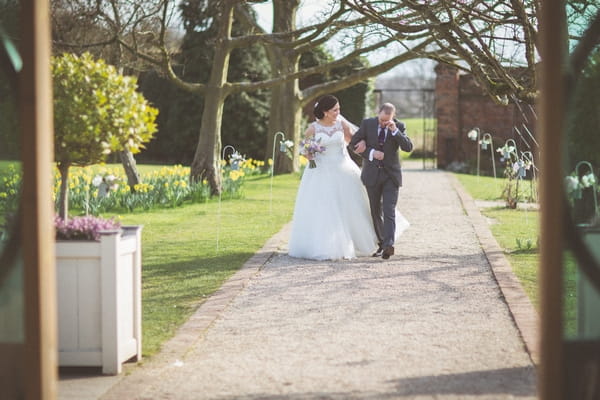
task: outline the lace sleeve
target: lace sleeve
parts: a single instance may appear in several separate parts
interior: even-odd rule
[[[315,136],[316,134],[316,130],[318,126],[319,125],[315,123],[317,122],[310,123],[304,134],[305,139],[306,138],[310,138]]]
[[[349,128],[352,135],[358,130],[358,126],[355,125],[349,121],[342,115],[340,114],[338,118],[339,121],[345,123]],[[342,128],[343,130],[343,126],[342,124]]]

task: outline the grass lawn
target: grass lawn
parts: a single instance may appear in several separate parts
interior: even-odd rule
[[[182,324],[206,297],[213,293],[261,247],[267,239],[277,232],[291,219],[299,177],[292,175],[275,176],[273,186],[273,214],[269,214],[270,179],[264,175],[247,179],[244,187],[245,199],[222,201],[220,219],[218,213],[219,204],[216,199],[203,204],[194,204],[172,209],[162,209],[122,215],[122,223],[127,224],[143,224],[143,352],[146,357],[159,351],[161,343],[173,335],[178,326]],[[219,253],[216,248],[217,228],[220,224]]]
[[[421,156],[424,149],[424,143],[425,141],[425,146],[429,151],[433,151],[434,145],[433,141],[434,139],[435,131],[424,132],[423,127],[423,118],[400,118],[406,125],[406,130],[414,146],[415,152]],[[428,128],[435,127],[436,121],[432,118],[427,121]]]
[[[471,195],[474,199],[491,201],[498,200],[502,200],[502,193],[506,183],[506,179],[503,177],[499,177],[495,179],[493,177],[472,175],[468,174],[462,174],[456,173],[455,175],[461,183]],[[530,198],[532,190],[531,181],[527,180],[519,182],[519,190],[522,192],[520,198],[525,199]]]
[[[423,133],[423,118],[400,118],[400,120],[406,124],[407,133],[411,136],[421,136]],[[434,118],[428,118],[427,122],[428,127],[434,127],[436,122]],[[429,132],[432,137],[436,132]]]
[[[20,165],[20,162],[15,161],[1,160],[0,161],[0,177],[4,175],[7,172],[10,165],[14,165],[15,167]]]
[[[538,246],[539,228],[539,212],[534,210],[516,210],[504,208],[488,208],[482,210],[482,214],[491,220],[490,228],[499,245],[503,248],[515,274],[521,282],[525,291],[537,309],[539,305],[538,294],[538,280],[539,258]],[[565,280],[564,281],[565,295],[564,301],[565,331],[568,336],[576,333],[576,270],[575,263],[571,256],[565,255]],[[479,177],[462,174],[454,174],[475,200],[495,200],[499,199],[504,179],[499,179],[495,182],[493,177]]]
[[[494,179],[493,177],[486,177],[482,176],[478,177],[475,175],[454,173],[454,175],[471,195],[474,199],[481,200],[502,200],[502,191],[505,185],[505,179],[501,178]]]
[[[493,221],[490,226],[492,233],[500,245],[504,250],[512,266],[513,270],[520,280],[526,292],[536,307],[538,306],[538,262],[539,258],[537,242],[539,234],[539,211],[526,210],[515,210],[503,208],[490,208],[482,210],[482,214]],[[528,239],[532,246],[528,248]],[[521,240],[521,247],[516,241]]]

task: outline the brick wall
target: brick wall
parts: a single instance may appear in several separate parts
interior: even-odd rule
[[[437,75],[436,82],[436,114],[438,130],[437,135],[437,162],[439,168],[445,168],[452,162],[464,162],[475,165],[477,156],[477,148],[476,143],[467,137],[467,132],[476,127],[480,129],[481,134],[491,133],[495,147],[502,146],[509,137],[515,140],[519,151],[530,150],[525,141],[537,151],[533,143],[521,125],[526,124],[531,132],[534,132],[534,116],[532,110],[526,105],[521,105],[522,113],[516,105],[501,106],[497,104],[487,95],[481,89],[471,75],[461,73],[456,69],[443,64],[438,64],[435,69]],[[487,153],[482,151],[482,169],[486,169],[491,162],[489,149]],[[516,126],[524,136],[525,140],[521,138],[514,128]]]

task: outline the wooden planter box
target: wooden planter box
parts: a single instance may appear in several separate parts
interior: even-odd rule
[[[578,269],[577,278],[578,330],[578,338],[585,339],[600,339],[600,320],[597,315],[600,309],[600,293],[588,279],[583,272]],[[589,227],[581,226],[580,231],[583,235],[584,241],[596,259],[600,260],[600,227]]]
[[[102,232],[101,241],[57,241],[56,245],[58,309],[59,366],[101,366],[104,374],[117,374],[121,372],[123,362],[133,358],[141,360],[141,226],[124,227],[120,230]]]

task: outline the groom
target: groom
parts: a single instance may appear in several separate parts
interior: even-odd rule
[[[413,145],[405,132],[405,124],[395,119],[395,106],[390,103],[384,103],[380,108],[377,117],[364,119],[352,138],[350,144],[364,159],[361,176],[362,182],[366,187],[369,199],[371,213],[379,247],[373,255],[387,259],[394,254],[395,225],[395,210],[398,198],[399,188],[402,184],[402,177],[398,149],[408,152],[412,151]]]

